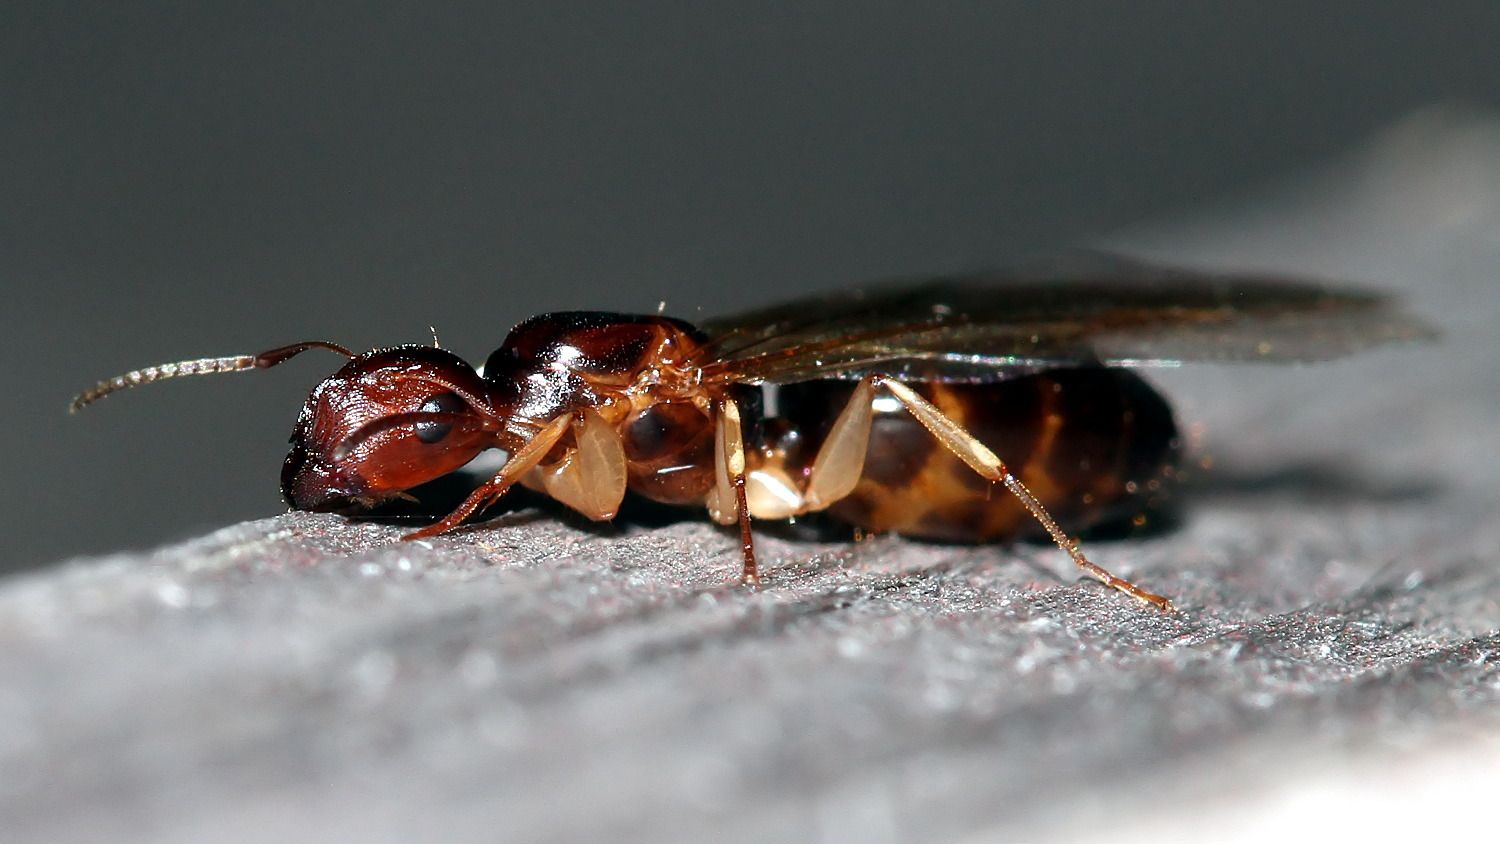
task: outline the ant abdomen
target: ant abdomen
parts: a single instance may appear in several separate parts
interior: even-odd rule
[[[951,419],[1002,452],[1015,475],[1067,531],[1073,532],[1131,517],[1155,506],[1165,497],[1181,453],[1176,424],[1165,398],[1139,376],[1119,368],[1088,367],[1056,370],[989,383],[923,383],[915,389]],[[1037,533],[1035,520],[1015,497],[1001,494],[946,449],[893,398],[878,395],[863,472],[852,493],[828,507],[830,516],[871,531],[889,531],[915,537],[966,542],[1002,540]],[[845,381],[815,381],[781,387],[786,419],[809,441],[804,450],[814,452],[831,419],[849,398],[855,384]]]

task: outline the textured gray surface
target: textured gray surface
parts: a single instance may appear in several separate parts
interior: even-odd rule
[[[1194,471],[1184,525],[1159,537],[1090,545],[1096,559],[1176,598],[1183,611],[1166,617],[1076,577],[1053,547],[957,548],[882,538],[855,545],[760,536],[770,583],[757,592],[730,585],[738,562],[732,537],[699,521],[602,531],[529,510],[430,543],[396,544],[398,529],[298,513],[252,522],[154,553],[83,560],[0,584],[0,814],[8,841],[495,840],[896,840],[1021,832],[1069,835],[1108,818],[1179,814],[1337,760],[1420,756],[1431,743],[1495,736],[1500,690],[1500,497],[1496,491],[1495,274],[1500,263],[1500,134],[1495,125],[1421,118],[1305,188],[1204,229],[1175,225],[1123,236],[1135,248],[1224,265],[1280,266],[1398,287],[1449,332],[1441,346],[1390,351],[1315,369],[1188,369],[1161,376],[1211,468]]]

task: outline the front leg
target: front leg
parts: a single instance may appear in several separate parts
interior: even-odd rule
[[[457,528],[466,518],[501,498],[515,482],[536,466],[568,430],[573,418],[567,414],[557,417],[514,453],[496,475],[472,492],[468,498],[446,517],[430,526],[404,535],[402,540],[412,540],[436,536]]]

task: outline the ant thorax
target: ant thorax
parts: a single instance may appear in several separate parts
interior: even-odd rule
[[[488,358],[483,368],[495,408],[530,425],[543,424],[564,413],[594,408],[614,424],[657,403],[712,399],[701,390],[690,360],[701,344],[697,331],[687,323],[670,318],[593,312],[559,312],[537,316],[522,323],[512,330],[501,347]]]

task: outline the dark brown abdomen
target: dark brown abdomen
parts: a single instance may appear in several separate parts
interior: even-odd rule
[[[1140,377],[1122,369],[1084,368],[1057,370],[991,384],[914,384],[915,389],[994,451],[1069,532],[1128,519],[1158,504],[1175,472],[1180,449],[1175,422],[1165,399]],[[948,452],[886,393],[880,396],[863,474],[854,492],[828,509],[833,517],[870,530],[957,541],[989,541],[1040,533],[1040,527],[1005,489],[985,481]],[[803,453],[811,454],[854,385],[829,381],[784,386],[780,400],[784,416],[807,435]]]

